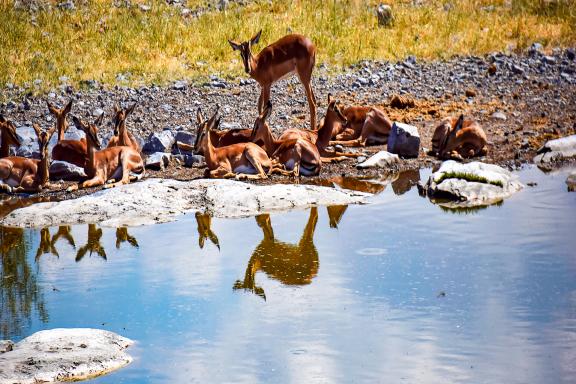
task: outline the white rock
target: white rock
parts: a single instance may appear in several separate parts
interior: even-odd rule
[[[539,165],[549,163],[559,162],[576,158],[576,135],[572,135],[566,137],[548,141],[543,147],[538,150],[538,155],[534,158],[534,162]]]
[[[0,224],[19,227],[33,227],[54,226],[68,224],[97,223],[111,227],[143,225],[172,221],[182,214],[201,210],[206,211],[217,217],[241,217],[254,215],[265,212],[304,208],[314,205],[338,205],[362,203],[371,195],[363,193],[317,186],[299,185],[279,185],[259,186],[231,180],[203,179],[184,182],[165,179],[149,179],[144,181],[94,193],[77,199],[56,202],[40,203],[14,211],[2,219]]]
[[[94,329],[56,329],[41,331],[26,338],[13,346],[13,350],[0,355],[0,384],[22,384],[44,382],[76,381],[96,377],[122,367],[130,363],[133,359],[124,351],[133,341],[109,331]]]
[[[220,124],[220,129],[224,130],[227,129],[241,129],[241,127],[240,123],[236,122],[228,123],[229,122],[224,122]]]
[[[391,166],[400,162],[398,155],[385,151],[380,151],[363,162],[357,165],[357,168],[370,168],[372,167],[387,168]]]
[[[445,198],[456,202],[440,204],[448,206],[471,207],[496,203],[510,196],[524,187],[512,173],[505,169],[496,165],[474,162],[464,164],[451,160],[443,162],[438,171],[432,174],[424,187],[426,194],[431,198]]]
[[[498,111],[492,114],[491,117],[496,120],[506,121],[507,119],[506,115],[502,112]]]

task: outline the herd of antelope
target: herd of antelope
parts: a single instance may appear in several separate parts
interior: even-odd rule
[[[312,176],[320,174],[322,163],[339,161],[359,155],[329,149],[330,146],[352,147],[386,143],[392,127],[392,122],[381,109],[374,106],[353,105],[343,109],[329,94],[327,111],[317,128],[316,113],[316,99],[311,85],[312,73],[315,65],[316,47],[308,37],[292,33],[266,47],[257,55],[253,55],[252,48],[260,40],[262,30],[248,41],[240,43],[229,41],[232,48],[239,51],[246,71],[260,85],[261,91],[258,101],[258,113],[253,128],[223,131],[218,129],[220,121],[217,110],[206,120],[198,109],[196,140],[193,146],[178,142],[179,149],[187,149],[205,156],[208,178],[263,179],[274,173],[297,176]],[[134,105],[126,109],[114,107],[114,135],[105,149],[101,149],[98,132],[104,113],[91,123],[72,115],[73,124],[86,135],[80,140],[64,140],[68,125],[67,117],[72,107],[71,101],[62,110],[48,103],[48,109],[56,118],[54,127],[44,131],[34,124],[40,150],[40,159],[31,159],[9,155],[11,146],[19,146],[20,142],[14,124],[0,115],[1,146],[0,151],[0,191],[11,193],[41,191],[49,183],[49,163],[48,144],[53,134],[58,131],[58,142],[51,152],[52,159],[69,162],[84,168],[87,179],[68,188],[69,191],[94,186],[112,187],[139,179],[144,173],[144,164],[138,142],[126,127],[126,118],[134,111]],[[277,139],[267,123],[273,109],[269,94],[272,84],[294,73],[298,75],[306,94],[310,110],[310,129],[287,129]],[[460,159],[486,155],[486,136],[479,123],[461,116],[441,121],[433,134],[431,154],[443,159]]]

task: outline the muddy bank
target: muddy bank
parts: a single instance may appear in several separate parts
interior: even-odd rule
[[[199,180],[184,182],[174,180],[150,179],[145,181],[99,192],[78,198],[59,202],[45,202],[18,209],[9,214],[0,221],[2,225],[21,227],[33,227],[56,226],[68,224],[97,223],[111,227],[144,225],[171,221],[183,214],[196,211],[207,212],[216,217],[241,217],[255,215],[260,213],[308,207],[314,205],[341,205],[365,202],[371,194],[310,185],[281,185],[257,186],[232,180]]]

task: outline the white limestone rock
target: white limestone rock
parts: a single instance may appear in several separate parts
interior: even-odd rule
[[[380,151],[363,162],[356,166],[360,169],[378,167],[376,168],[388,168],[400,162],[398,155],[385,151]]]

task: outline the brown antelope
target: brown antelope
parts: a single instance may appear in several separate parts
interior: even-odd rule
[[[315,144],[321,156],[322,162],[329,163],[344,160],[349,157],[357,157],[358,155],[350,153],[344,153],[336,151],[329,151],[325,149],[329,145],[334,129],[337,129],[339,125],[345,124],[348,122],[330,93],[328,96],[328,106],[326,115],[321,123],[320,127],[317,131],[302,129],[288,129],[283,132],[278,140],[284,140],[302,138],[306,139]]]
[[[88,224],[88,236],[86,244],[79,249],[76,256],[75,261],[80,262],[89,250],[90,254],[95,253],[101,257],[105,260],[107,260],[106,252],[100,242],[102,235],[102,229],[96,227],[96,224]]]
[[[253,252],[246,269],[244,280],[237,280],[233,287],[234,291],[241,289],[252,292],[266,300],[265,290],[256,285],[255,276],[258,271],[263,271],[269,276],[287,285],[309,285],[318,272],[319,264],[318,252],[314,244],[313,238],[318,218],[317,207],[311,207],[309,218],[299,242],[295,245],[277,240],[274,235],[269,214],[263,214],[256,216],[256,220],[263,232],[263,239]]]
[[[222,147],[234,144],[251,142],[253,129],[230,129],[228,130],[214,130],[210,131],[211,141],[214,147]],[[177,147],[181,150],[190,152],[194,151],[194,146],[185,143],[179,142],[176,142]],[[202,150],[197,153],[203,155]]]
[[[0,191],[4,191],[10,193],[18,193],[23,192],[32,193],[41,191],[47,185],[49,177],[49,167],[48,144],[52,136],[55,131],[55,127],[43,132],[37,124],[32,124],[38,138],[38,142],[40,151],[40,159],[31,159],[15,156],[11,156],[0,159]]]
[[[122,109],[117,105],[114,106],[114,117],[113,121],[114,125],[114,136],[110,140],[107,146],[109,148],[119,146],[127,146],[133,149],[137,152],[140,152],[140,148],[138,143],[135,137],[127,130],[125,121],[128,116],[133,112],[136,106],[136,102],[133,105],[125,109]]]
[[[144,174],[144,165],[140,154],[132,148],[125,146],[119,146],[100,150],[100,142],[97,134],[98,130],[97,126],[101,124],[103,119],[104,113],[92,124],[86,124],[75,116],[73,116],[73,121],[77,128],[81,130],[86,134],[88,154],[88,160],[83,168],[89,179],[68,188],[69,192],[81,188],[85,188],[104,185],[104,188],[110,188],[118,185],[127,184],[131,181],[141,178]],[[139,175],[131,178],[131,173]],[[106,184],[109,180],[113,180],[114,182]]]
[[[307,139],[300,138],[283,140],[276,140],[273,135],[266,121],[270,115],[272,110],[272,105],[270,100],[261,115],[255,120],[252,136],[254,142],[261,141],[265,144],[263,147],[272,160],[273,164],[281,166],[288,171],[292,171],[292,174],[297,177],[301,174],[305,176],[314,176],[319,174],[322,162],[317,147]]]
[[[292,34],[285,36],[263,49],[258,55],[254,56],[251,50],[252,46],[258,43],[262,29],[248,41],[240,43],[228,40],[234,50],[240,51],[246,73],[258,82],[261,88],[261,92],[258,102],[258,113],[260,114],[270,98],[270,90],[273,83],[294,73],[298,75],[306,93],[310,110],[310,124],[312,130],[316,130],[316,100],[311,85],[312,73],[315,65],[316,47],[309,38],[298,34]]]
[[[126,227],[120,227],[116,229],[116,248],[119,249],[121,244],[125,242],[127,242],[132,246],[136,248],[140,248],[137,241],[135,237],[130,235],[128,232],[128,228]]]
[[[199,236],[199,245],[200,249],[203,249],[206,239],[209,239],[220,251],[220,247],[218,238],[211,228],[211,215],[204,213],[196,212],[195,216],[197,223],[197,229]]]
[[[434,155],[441,159],[453,159],[460,160],[477,156],[485,156],[487,153],[487,140],[486,135],[480,124],[473,120],[464,118],[464,114],[459,117],[446,118],[435,130],[432,140],[432,151],[428,153]]]
[[[199,109],[197,115],[198,128],[194,147],[196,154],[201,150],[204,154],[207,166],[207,175],[211,178],[263,179],[267,178],[267,174],[264,170],[272,170],[272,164],[264,149],[253,143],[239,143],[227,146],[217,148],[212,144],[210,132],[217,127],[220,121],[217,109],[213,116],[207,121],[205,121]]]
[[[348,122],[344,127],[344,131],[336,136],[336,140],[330,141],[330,145],[355,146],[359,146],[363,147],[369,144],[385,144],[392,128],[392,122],[382,110],[376,107],[351,106],[343,110]]]
[[[54,107],[51,103],[47,101],[47,106],[49,111],[56,119],[55,125],[58,132],[58,142],[52,150],[52,159],[55,160],[63,161],[74,164],[80,167],[84,167],[85,163],[88,158],[86,141],[85,137],[80,140],[65,140],[65,134],[68,128],[67,116],[71,110],[72,106],[72,100],[63,108],[61,109]]]
[[[10,146],[20,147],[21,143],[20,139],[16,132],[16,128],[14,124],[10,121],[5,119],[3,115],[0,114],[0,136],[1,140],[0,151],[0,158],[2,158],[10,156]]]

